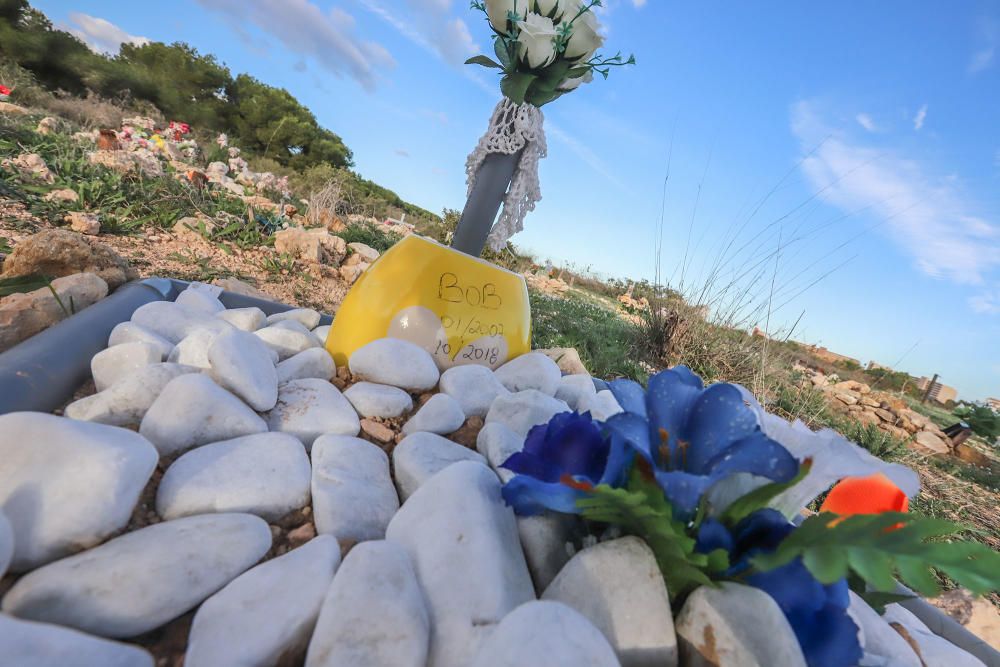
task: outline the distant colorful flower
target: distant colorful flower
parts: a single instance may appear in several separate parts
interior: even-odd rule
[[[13,90],[5,86],[0,84],[0,99],[5,100],[9,97]]]

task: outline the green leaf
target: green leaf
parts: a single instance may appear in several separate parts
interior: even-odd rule
[[[879,591],[866,592],[858,593],[859,596],[880,615],[884,614],[886,605],[913,599],[915,596],[903,594],[879,592]]]
[[[8,296],[13,294],[30,292],[49,286],[51,282],[50,278],[37,274],[29,274],[31,275],[5,278],[0,278],[0,297]]]
[[[497,37],[494,42],[494,47],[495,53],[500,63],[505,71],[508,71],[512,69],[514,62],[513,56],[507,43],[502,38]]]
[[[794,478],[784,483],[768,483],[746,494],[730,504],[721,517],[722,522],[728,525],[732,525],[760,509],[767,507],[771,500],[783,492],[797,484],[808,474],[812,466],[812,459],[808,459],[799,466],[799,471]]]
[[[876,590],[890,593],[894,588],[893,571],[909,586],[923,595],[932,596],[940,589],[931,569],[938,570],[977,595],[1000,589],[1000,554],[980,543],[925,541],[962,532],[966,528],[950,522],[900,513],[849,516],[842,518],[827,512],[807,518],[800,527],[786,538],[773,553],[755,556],[752,560],[754,567],[765,571],[781,566],[798,557],[819,581],[830,582],[855,573]]]
[[[474,64],[489,68],[504,69],[504,67],[490,58],[484,55],[477,55],[466,60],[464,64]]]
[[[501,90],[503,94],[516,104],[523,104],[529,87],[537,78],[535,75],[522,72],[513,72],[505,76],[501,81]]]

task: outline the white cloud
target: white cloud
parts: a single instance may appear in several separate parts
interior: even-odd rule
[[[990,19],[984,19],[978,24],[979,41],[982,46],[974,52],[968,66],[969,73],[974,74],[986,70],[994,63],[1000,37],[1000,22]]]
[[[994,59],[996,48],[991,45],[974,53],[968,67],[970,73],[977,73],[990,67]]]
[[[394,153],[398,156],[405,158],[407,158],[411,157],[410,153],[404,149],[398,148],[394,150]]]
[[[641,8],[645,6],[647,2],[647,0],[632,0],[633,4],[636,8]]]
[[[195,0],[202,6],[219,12],[226,16],[237,31],[242,30],[242,24],[248,23],[279,40],[287,49],[300,56],[313,59],[320,67],[337,76],[348,75],[369,91],[374,90],[380,72],[396,64],[386,48],[376,42],[365,40],[355,34],[355,21],[351,15],[335,7],[328,14],[307,0]]]
[[[849,212],[866,208],[883,218],[890,239],[912,258],[917,268],[927,275],[965,284],[983,284],[1000,265],[1000,226],[981,217],[975,209],[960,180],[938,177],[925,165],[894,152],[868,146],[852,138],[849,133],[831,128],[824,120],[822,111],[815,102],[801,101],[792,106],[792,130],[806,150],[818,146],[801,164],[808,181],[831,203]]]
[[[920,108],[914,118],[913,123],[914,129],[918,131],[922,129],[927,115],[928,106],[925,102]]]
[[[147,37],[132,35],[105,19],[77,12],[71,12],[68,17],[72,24],[69,28],[69,32],[81,40],[92,50],[100,53],[117,54],[122,43],[128,43],[138,45],[148,44],[150,41]]]
[[[977,313],[992,315],[1000,314],[1000,288],[993,290],[988,290],[973,296],[968,299],[969,306]]]
[[[871,116],[866,113],[858,113],[855,118],[858,124],[862,126],[866,130],[870,132],[874,132],[877,128],[874,121]]]
[[[464,20],[458,17],[450,17],[452,0],[406,0],[411,11],[401,10],[398,6],[391,9],[384,6],[380,0],[360,0],[361,4],[394,28],[408,40],[452,65],[462,65],[464,61],[479,50]]]

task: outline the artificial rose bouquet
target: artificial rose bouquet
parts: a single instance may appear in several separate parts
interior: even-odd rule
[[[467,63],[502,70],[501,92],[517,105],[526,103],[540,107],[592,80],[594,70],[607,79],[611,67],[635,64],[634,55],[626,59],[619,53],[609,59],[596,54],[603,43],[594,7],[601,6],[601,0],[472,0],[472,7],[484,12],[495,34],[494,49],[497,60],[481,55],[469,59]]]
[[[609,387],[623,411],[599,423],[587,413],[564,412],[530,431],[523,448],[502,465],[516,474],[503,487],[503,496],[517,514],[528,515],[546,511],[582,515],[592,528],[606,526],[644,538],[655,555],[672,599],[680,602],[694,587],[730,580],[756,587],[770,594],[787,618],[809,667],[846,667],[859,664],[863,653],[854,619],[848,613],[850,588],[876,607],[897,599],[895,575],[924,596],[939,592],[932,568],[978,594],[1000,588],[1000,555],[980,543],[942,540],[964,529],[953,523],[871,507],[868,514],[837,516],[827,504],[799,525],[800,511],[842,478],[865,478],[893,485],[901,496],[917,494],[920,480],[910,468],[880,460],[830,429],[814,432],[800,422],[790,423],[766,412],[742,386],[720,383],[705,387],[700,378],[683,366],[653,375],[646,389],[629,380],[615,380]]]

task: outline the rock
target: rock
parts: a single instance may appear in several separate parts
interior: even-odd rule
[[[235,329],[216,336],[208,350],[207,356],[211,366],[212,376],[224,387],[242,399],[253,409],[259,411],[271,410],[276,405],[278,393],[278,375],[271,356],[271,351],[261,339],[251,333]]]
[[[568,348],[560,348],[540,349],[535,351],[545,355],[557,363],[557,365],[561,372],[566,375],[580,375],[589,376],[590,374],[580,357],[579,352],[574,348],[570,347]]]
[[[175,300],[176,304],[205,315],[214,316],[224,311],[225,307],[217,297],[218,288],[200,283],[191,283],[185,290],[181,292]]]
[[[940,454],[945,455],[950,453],[950,447],[943,439],[928,431],[921,431],[915,434],[914,444],[920,449],[924,450],[930,454]]]
[[[253,332],[278,354],[279,361],[283,361],[310,348],[322,347],[311,333],[304,333],[283,327],[269,326]]]
[[[103,391],[118,381],[133,374],[143,367],[161,362],[162,358],[161,354],[162,348],[150,343],[135,341],[113,346],[100,351],[91,359],[91,372],[98,392]]]
[[[68,189],[59,189],[51,191],[45,195],[44,200],[50,202],[55,202],[74,203],[78,201],[79,197],[76,191],[66,188]]]
[[[54,279],[49,286],[25,293],[17,293],[4,297],[0,303],[0,351],[5,350],[98,301],[107,295],[108,285],[93,273],[81,273]]]
[[[331,325],[322,325],[324,326],[319,326],[313,329],[313,335],[319,340],[321,345],[325,347],[327,340],[331,327]]]
[[[389,428],[383,424],[367,419],[361,419],[361,427],[362,433],[382,443],[387,444],[392,442],[395,438],[395,433]]]
[[[272,300],[275,298],[270,295],[245,282],[233,277],[219,278],[212,281],[212,285],[217,286],[228,292],[265,300]]]
[[[201,374],[185,374],[170,381],[146,413],[141,423],[139,432],[153,443],[162,455],[170,455],[206,444],[268,431],[267,423],[235,396],[220,387],[209,378]]]
[[[237,328],[244,331],[253,332],[265,326],[266,321],[266,317],[263,311],[255,307],[248,307],[246,308],[228,309],[218,313],[217,317],[228,322]]]
[[[700,587],[689,596],[675,621],[675,625],[680,655],[680,664],[692,667],[768,667],[780,665],[784,667],[805,667],[806,663],[797,639],[788,622],[775,601],[766,593],[758,589],[731,582],[722,582],[718,588]]]
[[[327,230],[320,228],[307,230],[300,227],[290,227],[279,231],[275,235],[274,249],[281,254],[287,254],[308,262],[332,264],[337,265],[342,261],[347,252],[346,242],[340,237],[331,235]]]
[[[20,412],[0,415],[0,505],[13,530],[15,547],[11,567],[14,572],[22,572],[74,552],[97,544],[126,525],[142,490],[156,466],[157,452],[143,437],[127,430],[39,413]]]
[[[897,421],[896,415],[889,411],[884,409],[876,408],[873,412],[883,421],[893,424]]]
[[[428,352],[413,343],[393,338],[382,338],[371,342],[355,351],[349,358],[349,369],[354,376],[374,383],[385,384],[416,392],[432,389],[439,381],[439,372],[434,360]]]
[[[139,276],[123,258],[107,245],[68,230],[54,229],[39,232],[20,241],[3,263],[3,277],[12,277],[36,274],[54,277],[61,277],[81,273],[93,273],[107,283],[109,289],[115,289],[128,280],[134,280]]]
[[[48,167],[42,157],[35,153],[23,153],[14,158],[4,159],[2,163],[3,167],[18,171],[23,181],[36,181],[51,184],[55,182],[55,176]]]
[[[384,538],[387,525],[399,507],[399,501],[390,475],[388,456],[374,444],[354,437],[328,435],[317,438],[312,453],[313,468],[312,477],[313,512],[317,531],[321,534],[332,534],[342,540],[363,541]]]
[[[294,380],[312,378],[330,381],[336,374],[336,367],[331,355],[322,346],[305,350],[279,363],[276,369],[279,385]]]
[[[56,118],[52,117],[44,117],[39,122],[35,130],[38,134],[47,135],[56,132],[58,128],[58,122]]]
[[[363,261],[370,264],[379,258],[380,254],[377,250],[361,242],[353,242],[347,244],[347,248],[355,255],[359,256]]]
[[[396,387],[366,382],[359,382],[346,389],[344,394],[362,417],[395,418],[412,411],[413,406],[412,399],[408,393]]]
[[[466,416],[474,416],[485,417],[494,400],[499,396],[510,393],[500,382],[489,368],[477,365],[465,365],[451,368],[442,373],[440,379],[440,391],[454,398],[460,405],[462,410]]]
[[[278,665],[299,658],[305,653],[328,588],[340,563],[340,548],[334,536],[320,536],[282,556],[253,567],[208,599],[199,609],[192,624],[184,661],[185,667],[218,667],[224,665]]]
[[[449,466],[429,480],[405,502],[389,524],[386,538],[403,546],[414,563],[417,577],[426,600],[431,620],[431,637],[428,664],[440,667],[469,665],[482,644],[506,615],[520,604],[534,599],[534,590],[520,546],[513,512],[501,499],[499,479],[485,465],[471,461],[462,461]],[[418,434],[410,437],[433,437],[429,434]]]
[[[602,390],[593,395],[585,395],[581,401],[577,404],[577,410],[581,412],[590,412],[593,418],[598,421],[603,421],[616,414],[623,412],[621,407],[610,390]]]
[[[132,322],[121,322],[113,328],[108,341],[109,347],[131,342],[141,342],[148,343],[156,347],[160,356],[159,361],[165,360],[173,350],[174,344],[155,332]]]
[[[316,530],[313,522],[308,522],[295,529],[289,531],[287,535],[288,543],[292,548],[296,548],[316,537]]]
[[[87,235],[95,236],[99,234],[101,229],[101,224],[97,214],[78,211],[74,211],[66,214],[63,220],[68,223],[72,231]]]
[[[188,336],[200,331],[217,334],[232,328],[229,323],[216,317],[211,317],[172,302],[162,301],[155,301],[139,307],[132,315],[131,322],[154,332],[176,345]],[[204,348],[207,350],[207,341]]]
[[[202,370],[208,370],[212,367],[208,357],[208,351],[216,338],[221,332],[208,329],[199,329],[186,336],[176,345],[167,358],[169,362],[195,367]]]
[[[546,423],[556,414],[569,411],[569,406],[565,403],[537,390],[528,390],[501,396],[495,400],[486,416],[486,425],[496,421],[502,423],[523,438],[533,426]]]
[[[429,613],[411,561],[405,550],[398,545],[387,541],[371,541],[355,546],[344,560],[326,594],[305,661],[306,667],[337,667],[350,665],[380,667],[424,667],[428,653],[430,629]]]
[[[353,285],[361,275],[371,265],[362,262],[351,264],[346,264],[340,267],[338,272],[342,279],[349,285]]]
[[[63,625],[111,638],[132,637],[154,629],[190,610],[258,561],[271,547],[271,533],[266,523],[258,517],[246,514],[212,514],[188,517],[152,525],[124,535],[83,553],[46,565],[21,578],[3,599],[3,611],[18,617]]]
[[[571,515],[545,511],[537,515],[516,517],[521,544],[536,591],[540,593],[545,590],[566,564],[570,557],[566,543],[573,541],[577,518]]]
[[[188,373],[198,372],[197,368],[168,363],[158,363],[142,367],[127,377],[120,380],[104,391],[80,399],[68,405],[64,410],[64,415],[71,419],[94,422],[114,426],[138,428],[147,411],[168,383],[175,378]]]
[[[25,115],[31,113],[29,109],[9,102],[0,101],[0,114],[15,115]]]
[[[281,321],[292,320],[298,322],[304,326],[309,330],[315,329],[319,325],[320,319],[320,313],[313,309],[305,308],[297,308],[273,314],[267,317],[267,322],[269,326]]]
[[[432,396],[403,426],[402,432],[405,436],[420,431],[445,435],[454,432],[463,425],[466,416],[457,400],[446,394],[439,393]]]
[[[855,396],[850,393],[843,391],[834,391],[832,395],[836,399],[845,404],[850,406],[856,404],[859,399]]]
[[[592,379],[589,375],[576,374],[564,375],[561,379],[555,395],[556,398],[565,402],[571,409],[576,410],[582,401],[586,400],[593,400],[597,392]]]
[[[485,457],[489,464],[497,473],[504,483],[514,474],[501,467],[511,455],[522,450],[524,445],[525,436],[520,436],[503,423],[499,422],[492,422],[484,425],[478,434],[476,444],[478,452]]]
[[[531,352],[515,358],[501,366],[495,371],[496,378],[511,392],[519,392],[527,390],[537,390],[549,396],[554,396],[558,388],[562,374],[556,363],[544,354],[537,352]]]
[[[159,485],[156,497],[156,511],[163,519],[175,519],[184,516],[217,512],[243,512],[257,515],[272,523],[309,503],[311,470],[308,458],[301,443],[295,437],[278,433],[262,433],[202,446],[183,455],[167,468]]]
[[[864,406],[877,408],[880,406],[880,402],[868,396],[863,396],[859,399],[859,403]]]
[[[116,150],[99,150],[88,153],[88,158],[91,164],[100,165],[123,174],[129,174],[133,173],[150,178],[163,177],[163,168],[158,158],[148,149],[142,147],[132,151]]]
[[[927,600],[941,609],[968,630],[994,647],[1000,647],[1000,613],[988,598],[973,596],[967,589],[953,589],[934,599]]]
[[[0,579],[2,579],[8,568],[12,559],[14,550],[14,538],[13,529],[9,521],[4,514],[0,511]]]
[[[429,432],[416,432],[404,438],[392,452],[396,485],[401,499],[405,501],[425,482],[445,468],[460,461],[470,461],[485,464],[485,460],[480,454],[440,436]]]
[[[883,619],[899,632],[915,649],[919,657],[926,667],[985,667],[983,662],[942,637],[935,634],[912,613],[897,603],[886,605]]]
[[[922,663],[908,643],[862,599],[852,591],[849,591],[850,599],[849,614],[861,630],[862,646],[866,656],[872,656],[877,659],[867,661],[876,664],[880,658],[883,663],[897,665],[901,667],[922,667]]]
[[[472,667],[518,667],[535,663],[544,655],[544,665],[554,667],[618,667],[619,663],[611,646],[587,619],[566,605],[549,601],[532,601],[521,605],[503,619],[492,634],[483,643],[475,659],[471,663]]]
[[[154,667],[153,657],[145,650],[139,647],[107,640],[55,625],[20,620],[0,614],[0,654],[5,664],[18,667],[65,667],[69,665],[76,667]]]
[[[600,630],[610,643],[623,667],[651,667],[677,664],[677,644],[667,589],[652,551],[640,538],[630,536],[599,543],[574,555],[545,590],[542,599],[564,603],[584,616]]]
[[[309,451],[317,437],[324,434],[356,436],[360,430],[360,422],[357,414],[351,405],[339,390],[327,381],[318,379],[301,379],[288,382],[279,387],[277,404],[268,416],[268,423],[272,431],[280,431],[296,436]]]
[[[276,328],[284,329],[297,332],[307,336],[313,337],[311,330],[296,320],[292,319],[278,320],[269,326]]]

